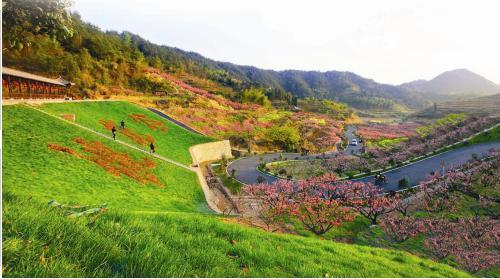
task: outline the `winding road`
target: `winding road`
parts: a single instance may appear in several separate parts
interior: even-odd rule
[[[263,178],[265,183],[271,183],[278,179],[275,177],[260,171],[257,168],[261,162],[268,162],[284,160],[285,158],[288,160],[301,160],[327,158],[330,157],[338,152],[329,152],[324,154],[304,155],[297,153],[276,153],[264,154],[240,158],[232,162],[228,167],[228,173],[231,173],[233,169],[236,170],[236,179],[245,184],[252,184],[256,183],[259,176]],[[344,134],[349,144],[353,139],[357,139],[356,135],[354,134],[356,130],[355,126],[348,126]],[[358,154],[363,146],[360,142],[357,146],[348,145],[346,149],[342,152],[349,154]],[[280,157],[281,154],[282,160]]]
[[[467,146],[442,153],[402,167],[383,172],[387,178],[387,183],[381,185],[385,191],[393,191],[400,190],[398,187],[398,181],[405,176],[409,181],[411,187],[427,179],[431,172],[439,172],[456,167],[468,161],[474,154],[481,158],[486,156],[491,148],[500,149],[500,142],[493,142]],[[266,154],[246,157],[236,160],[227,167],[230,174],[234,168],[236,171],[236,179],[245,184],[252,184],[257,183],[257,179],[260,175],[266,183],[271,183],[277,180],[277,178],[260,171],[257,168],[261,160],[265,162],[272,162],[274,158],[277,161],[281,160],[279,154]],[[283,153],[281,157],[291,160],[297,159],[299,160],[323,158],[323,155],[310,155],[304,156],[294,153]],[[354,179],[352,181],[374,182],[374,176],[369,176],[364,178]],[[359,147],[349,146],[344,152],[350,154],[352,150],[359,151]],[[346,130],[346,137],[349,138],[354,131]],[[324,155],[328,158],[332,153]]]

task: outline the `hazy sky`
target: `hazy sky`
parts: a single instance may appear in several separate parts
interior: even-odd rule
[[[178,47],[185,50],[194,51],[212,59],[268,69],[334,70],[351,71],[380,82],[396,84],[421,78],[429,79],[444,71],[459,68],[466,68],[478,73],[495,82],[500,84],[500,1],[414,0],[368,0],[362,1],[266,0],[172,0],[75,0],[74,10],[78,11],[84,19],[106,30],[131,31],[155,43]]]

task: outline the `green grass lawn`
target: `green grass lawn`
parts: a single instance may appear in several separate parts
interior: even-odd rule
[[[229,189],[232,194],[238,194],[241,190],[243,186],[243,184],[242,184],[236,180],[228,176],[225,169],[222,169],[220,165],[216,166],[214,166],[213,169],[215,173],[221,180],[225,187]]]
[[[500,141],[500,127],[497,127],[486,133],[483,133],[474,137],[470,140],[469,141],[470,144],[474,144],[490,142],[495,141]]]
[[[111,208],[115,208],[139,210],[152,210],[194,212],[205,204],[204,197],[200,187],[197,182],[196,174],[188,170],[156,160],[156,167],[153,172],[166,186],[163,190],[154,185],[143,185],[125,176],[118,177],[111,175],[105,170],[90,161],[80,159],[65,153],[51,150],[47,146],[49,142],[70,147],[78,150],[80,146],[73,142],[74,138],[81,137],[87,140],[100,141],[117,151],[127,152],[134,158],[139,159],[146,155],[113,142],[29,108],[20,106],[3,107],[3,193],[8,192],[17,195],[29,196],[40,202],[48,202],[51,198],[63,203],[77,203],[82,204],[107,202]]]
[[[115,121],[118,134],[117,138],[124,141],[138,145],[128,138],[120,134],[119,124],[121,120],[125,121],[126,127],[141,135],[151,135],[156,139],[155,148],[157,153],[163,156],[177,161],[184,164],[189,165],[192,161],[188,148],[193,145],[212,141],[212,139],[200,135],[194,134],[166,120],[147,110],[136,105],[121,101],[103,101],[99,102],[88,102],[58,103],[44,104],[41,108],[46,111],[56,115],[67,114],[76,114],[76,122],[92,129],[111,135],[110,131],[105,129],[98,121],[102,119]],[[129,115],[135,113],[142,114],[149,118],[164,122],[168,129],[167,133],[157,130],[152,130],[146,125],[142,123],[135,123]],[[149,148],[146,145],[142,148]]]
[[[408,139],[407,137],[400,137],[402,138],[388,139],[383,139],[377,140],[367,141],[367,146],[371,148],[372,147],[378,147],[386,149],[391,147],[403,141],[409,140]]]
[[[203,195],[194,174],[182,168],[158,161],[154,173],[167,185],[163,190],[153,185],[142,185],[129,178],[113,176],[92,162],[46,148],[50,142],[75,148],[81,148],[72,141],[77,136],[93,141],[101,141],[116,151],[125,152],[137,159],[145,155],[24,106],[3,107],[4,136],[3,140],[2,237],[2,275],[8,277],[236,277],[240,276],[261,277],[460,277],[469,275],[451,267],[399,251],[344,244],[307,237],[270,233],[236,224],[230,219],[207,213]],[[46,206],[50,199],[69,204],[108,203],[109,210],[92,224],[89,217],[66,218],[59,210]]]
[[[115,210],[101,217],[95,225],[89,226],[85,220],[68,219],[43,206],[38,206],[25,199],[10,198],[4,205],[3,223],[4,227],[3,255],[6,268],[5,276],[84,277],[238,277],[246,276],[257,277],[420,277],[456,277],[468,275],[450,267],[401,252],[325,241],[297,236],[265,233],[259,230],[225,223],[215,218],[186,214],[126,214]],[[46,262],[40,260],[42,254]]]
[[[286,176],[291,175],[293,179],[305,179],[314,176],[320,176],[326,173],[324,169],[321,165],[321,160],[289,160],[285,161],[279,161],[267,163],[266,166],[270,173],[279,175],[283,177],[288,177]]]

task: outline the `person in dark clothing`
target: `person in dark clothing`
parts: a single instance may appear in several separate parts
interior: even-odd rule
[[[380,186],[382,183],[382,179],[383,181],[382,175],[379,173],[378,172],[375,176],[375,185]]]
[[[114,125],[111,130],[113,139],[116,140],[116,131],[117,131]]]
[[[387,183],[387,177],[384,175],[380,173],[378,173],[375,177],[375,185],[380,186],[381,186],[386,183]]]
[[[151,153],[155,153],[155,147],[153,143],[151,141],[150,146],[150,151]]]
[[[123,129],[125,128],[125,123],[122,119],[120,125],[122,130]]]

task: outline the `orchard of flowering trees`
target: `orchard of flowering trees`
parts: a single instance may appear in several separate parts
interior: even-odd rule
[[[436,175],[431,176],[429,181],[421,184],[411,195],[399,200],[400,204],[396,206],[401,214],[393,213],[385,217],[381,223],[387,235],[397,242],[403,242],[420,234],[424,236],[422,246],[434,257],[440,259],[450,258],[454,260],[467,270],[473,272],[477,272],[500,264],[500,223],[499,219],[500,207],[500,152],[492,149],[489,157],[484,160],[472,160],[458,169],[448,171],[444,176]],[[408,213],[412,211],[421,213],[418,215]]]
[[[427,154],[436,150],[449,144],[455,143],[496,124],[500,121],[499,117],[469,117],[459,121],[447,123],[436,127],[431,131],[422,136],[411,137],[406,141],[400,142],[388,149],[380,148],[368,148],[365,155],[361,157],[354,157],[347,154],[338,154],[321,162],[321,167],[326,172],[333,172],[342,175],[353,171],[362,172],[366,172],[375,169],[383,168],[400,164],[410,159]]]
[[[263,184],[249,185],[244,188],[245,192],[260,199],[261,203],[259,211],[260,218],[267,224],[269,229],[272,225],[282,225],[284,221],[291,221],[298,220],[304,228],[318,235],[322,235],[345,222],[353,221],[358,214],[370,220],[371,224],[375,225],[380,216],[395,210],[397,202],[397,196],[384,196],[379,188],[370,183],[343,181],[337,181],[335,176],[327,174],[323,176],[295,182],[280,179],[272,184]]]
[[[383,193],[381,189],[370,183],[339,181],[331,174],[298,181],[279,180],[272,184],[260,184],[245,186],[244,191],[260,200],[258,212],[260,218],[266,223],[268,230],[272,230],[288,224],[297,224],[319,236],[323,236],[332,229],[359,218],[367,220],[366,230],[372,230],[373,225],[378,225],[384,234],[367,234],[376,238],[383,237],[395,247],[413,238],[411,246],[421,245],[417,252],[405,244],[400,247],[411,252],[424,253],[437,260],[454,261],[462,268],[473,273],[491,268],[500,264],[500,223],[499,219],[500,207],[500,150],[490,150],[490,156],[483,160],[472,159],[458,169],[448,171],[445,175],[433,174],[428,181],[412,189],[395,193]],[[384,243],[374,239],[373,244]],[[346,226],[341,230],[349,230],[350,226]],[[362,239],[368,236],[361,234]],[[356,230],[353,234],[361,233]]]
[[[393,139],[395,138],[408,137],[412,137],[416,135],[415,129],[421,125],[414,123],[400,123],[402,124],[388,125],[365,125],[359,126],[356,132],[360,137],[366,140]]]
[[[186,83],[182,78],[151,67],[147,69],[148,76],[158,79],[163,85],[173,87],[164,99],[155,103],[157,107],[180,121],[206,135],[221,139],[229,139],[233,146],[250,150],[257,149],[262,151],[281,150],[299,152],[303,147],[313,152],[321,152],[334,150],[341,141],[343,122],[336,117],[310,112],[294,112],[279,110],[269,106],[249,102],[243,103],[236,102],[224,95],[217,95],[205,90]],[[264,96],[258,94],[256,89],[246,95],[246,99],[258,99]],[[187,76],[188,80],[195,77]]]
[[[500,122],[500,118],[491,116],[481,117],[472,116],[459,121],[447,123],[433,128],[431,132],[421,136],[411,137],[407,140],[396,144],[389,149],[379,148],[372,148],[367,150],[368,158],[372,163],[381,167],[389,165],[393,165],[401,163],[411,158],[427,154],[447,145],[455,143],[496,124]]]

